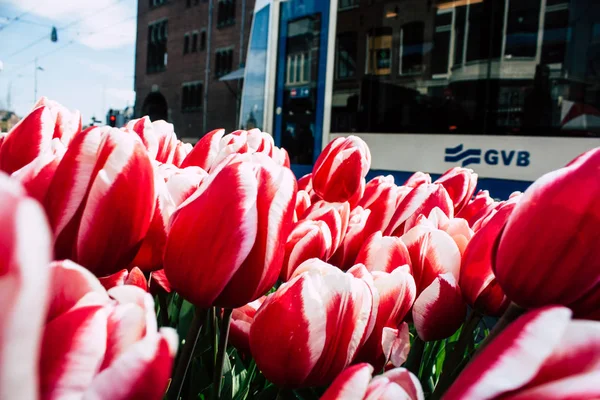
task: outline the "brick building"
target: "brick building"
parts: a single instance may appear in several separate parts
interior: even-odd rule
[[[254,0],[139,0],[138,8],[135,77],[136,104],[135,116],[149,115],[152,120],[164,119],[174,124],[177,136],[188,139],[197,139],[210,129],[221,128],[231,131],[237,127],[238,101],[243,83],[242,79],[219,80],[244,65],[254,5]]]

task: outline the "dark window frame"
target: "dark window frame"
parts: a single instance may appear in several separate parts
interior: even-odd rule
[[[182,87],[181,108],[182,112],[192,112],[202,110],[203,106],[203,81],[196,81],[194,82],[183,82]]]
[[[237,4],[236,0],[218,0],[217,11],[217,28],[223,28],[235,25],[236,21],[236,16]]]
[[[152,22],[148,26],[147,54],[146,67],[146,73],[155,73],[165,71],[167,67],[167,63],[168,51],[167,47],[168,37],[168,19],[164,19]]]

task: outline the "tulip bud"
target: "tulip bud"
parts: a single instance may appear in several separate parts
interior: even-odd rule
[[[513,322],[496,337],[469,363],[443,397],[448,400],[469,399],[498,399],[502,398],[527,399],[594,399],[600,397],[600,386],[598,382],[600,359],[600,323],[582,320],[571,320],[571,311],[563,307],[545,307],[527,313]]]
[[[45,208],[56,238],[55,253],[58,259],[70,259],[83,265],[97,275],[107,275],[127,267],[134,257],[149,227],[155,204],[153,168],[147,152],[137,135],[117,129],[105,127],[101,128],[91,128],[77,135],[57,168],[45,198]]]
[[[412,314],[416,329],[421,339],[426,341],[443,339],[452,335],[463,322],[466,315],[466,305],[463,300],[458,284],[461,258],[459,248],[451,237],[445,232],[422,225],[418,225],[402,236],[411,257],[412,272],[415,279],[417,290],[417,297],[414,304]]]
[[[330,258],[328,261],[332,264],[337,266],[343,270],[349,269],[354,263],[361,247],[364,242],[365,238],[369,236],[365,233],[364,229],[371,213],[371,210],[365,210],[361,207],[356,207],[351,213],[347,229],[340,246]]]
[[[49,276],[48,265],[51,255],[51,234],[43,211],[37,202],[26,196],[23,187],[0,171],[0,223],[2,227],[0,231],[0,283],[3,305],[0,309],[0,393],[1,399],[34,399],[38,398],[39,376],[39,353],[49,289]]]
[[[284,281],[289,280],[297,267],[305,261],[312,258],[326,259],[330,253],[332,248],[332,242],[331,233],[327,224],[322,221],[305,220],[299,223],[293,230],[289,236],[285,245],[285,253],[283,267],[280,274],[280,278]]]
[[[311,203],[310,197],[306,191],[302,190],[298,190],[296,197],[296,201],[294,215],[294,222],[298,222],[299,220],[304,219],[305,211],[310,207]]]
[[[372,375],[374,368],[370,365],[365,363],[361,363],[348,368],[341,373],[329,387],[320,400],[334,400],[343,399],[354,400],[389,399],[414,400],[424,400],[424,393],[418,378],[410,372],[404,368],[395,368],[373,378]]]
[[[416,172],[407,179],[403,186],[405,186],[415,188],[421,185],[422,184],[430,184],[432,183],[432,179],[430,175],[429,174],[419,171],[417,172]]]
[[[368,183],[363,196],[358,205],[371,211],[371,215],[365,227],[365,234],[369,235],[377,231],[383,231],[388,225],[396,209],[397,200],[400,193],[397,186],[393,182],[393,177],[389,176],[387,177],[377,177]]]
[[[152,122],[150,121],[149,117],[146,116],[142,118],[130,120],[126,125],[125,130],[135,132],[140,138],[146,148],[151,159],[156,159],[158,151],[158,139],[154,131]]]
[[[469,224],[472,228],[477,220],[478,220],[488,213],[495,206],[495,202],[490,196],[488,190],[480,190],[477,194],[459,213],[457,213],[456,217],[465,219]]]
[[[229,343],[239,351],[246,353],[249,353],[250,349],[249,339],[250,329],[257,311],[267,297],[263,296],[262,297],[241,307],[232,310],[229,338]]]
[[[138,267],[134,267],[129,271],[125,269],[118,272],[114,274],[104,277],[98,278],[103,287],[107,290],[117,286],[128,285],[133,285],[138,287],[144,290],[144,291],[148,291],[148,283],[143,273]]]
[[[406,231],[405,224],[411,227],[415,225],[417,218],[421,215],[428,215],[434,207],[439,207],[450,219],[454,214],[454,209],[452,201],[444,187],[438,184],[422,184],[411,190],[403,199],[397,208],[384,232],[385,235],[401,236]]]
[[[327,257],[330,257],[337,249],[340,245],[345,235],[348,225],[350,217],[350,207],[347,202],[341,203],[329,203],[321,200],[315,203],[306,211],[302,220],[323,221],[328,225],[332,241]]]
[[[195,193],[182,204],[172,217],[167,240],[164,261],[165,272],[172,287],[185,298],[199,307],[206,308],[214,305],[223,307],[236,308],[256,299],[267,292],[276,281],[282,267],[284,252],[284,242],[291,229],[296,191],[295,178],[289,169],[276,165],[273,160],[262,154],[255,154],[251,158],[235,156],[212,172]]]
[[[360,190],[371,163],[371,157],[369,149],[365,142],[361,139],[355,136],[350,136],[346,138],[340,137],[335,139],[330,143],[327,146],[319,156],[313,169],[312,181],[315,192],[323,199],[329,202],[342,202],[350,200]]]
[[[581,155],[565,167],[545,175],[532,184],[520,198],[499,238],[493,268],[498,282],[510,300],[525,308],[531,308],[558,304],[572,307],[576,316],[583,316],[600,310],[600,236],[597,231],[600,218],[600,181],[598,171],[600,163],[600,148],[596,148]]]
[[[355,264],[364,264],[367,269],[372,272],[377,271],[381,271],[389,273],[404,265],[408,265],[410,270],[410,266],[411,262],[409,254],[405,244],[400,238],[388,236],[383,237],[380,230],[369,237],[364,243],[358,253]]]
[[[496,280],[492,268],[492,256],[497,236],[504,227],[517,202],[514,198],[508,201],[496,211],[491,216],[472,238],[464,253],[461,266],[459,284],[465,300],[473,307],[486,315],[501,316],[508,306],[509,302]]]
[[[458,167],[454,167],[446,172],[435,182],[444,186],[453,202],[455,214],[459,212],[468,204],[472,197],[476,189],[478,175],[476,174],[470,169]]]
[[[204,135],[196,144],[186,157],[181,165],[182,169],[188,166],[197,166],[206,171],[210,170],[215,160],[220,149],[220,141],[225,133],[224,129],[216,129]]]
[[[330,383],[353,359],[360,345],[364,342],[371,332],[377,310],[377,301],[374,301],[372,285],[367,281],[342,272],[334,267],[326,264],[314,270],[309,269],[281,286],[277,291],[268,296],[256,314],[250,330],[250,348],[258,367],[268,380],[279,386],[286,387],[319,386]],[[304,264],[315,262],[310,260]]]

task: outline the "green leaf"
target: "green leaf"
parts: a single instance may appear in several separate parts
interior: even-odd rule
[[[183,300],[180,308],[179,308],[177,324],[177,332],[180,338],[185,339],[194,316],[195,308],[192,304],[184,300]]]

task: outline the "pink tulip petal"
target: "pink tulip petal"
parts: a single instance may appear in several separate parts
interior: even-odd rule
[[[458,285],[453,275],[448,273],[439,276],[426,288],[420,294],[415,301],[412,314],[415,327],[420,338],[425,341],[440,340],[451,336],[461,325],[465,319],[467,310]]]
[[[157,333],[149,334],[145,338],[131,346],[107,368],[98,374],[83,396],[84,400],[100,400],[105,399],[118,400],[137,399],[158,400],[163,398],[171,375],[173,360],[177,351],[178,341],[176,332],[169,328],[163,328]]]
[[[550,356],[554,348],[559,345],[568,326],[571,316],[571,311],[562,307],[546,307],[527,313],[508,326],[505,330],[483,349],[463,371],[445,395],[447,400],[471,398],[484,399],[493,399],[520,388],[532,380]]]
[[[221,139],[225,133],[225,129],[216,129],[204,135],[198,142],[184,160],[181,166],[183,168],[190,166],[198,166],[207,172],[210,169],[215,159],[220,148],[219,144]]]
[[[410,349],[410,334],[407,322],[403,322],[399,329],[384,327],[382,335],[382,346],[386,361],[390,361],[395,367],[400,367],[407,360]]]
[[[368,385],[371,379],[373,371],[373,367],[365,362],[360,364],[354,365],[346,369],[334,380],[325,393],[321,396],[320,400],[336,400],[340,399],[349,400],[363,400],[367,390]]]
[[[403,241],[398,238],[389,236],[383,237],[380,230],[369,237],[364,243],[358,253],[355,262],[364,264],[370,272],[376,271],[391,272],[395,269],[403,265],[411,264],[410,254]]]

